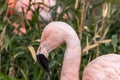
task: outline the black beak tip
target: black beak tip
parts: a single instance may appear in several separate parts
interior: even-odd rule
[[[47,58],[42,54],[38,54],[36,55],[37,59],[37,60],[42,67],[43,67],[45,71],[49,74],[50,70],[49,69],[49,62]]]

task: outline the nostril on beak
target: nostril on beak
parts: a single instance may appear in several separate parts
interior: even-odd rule
[[[38,54],[36,55],[37,59],[37,60],[39,63],[44,69],[48,74],[50,70],[49,69],[49,62],[47,58],[42,54]]]

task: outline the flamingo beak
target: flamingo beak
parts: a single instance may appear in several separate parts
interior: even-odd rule
[[[49,62],[47,58],[42,54],[38,54],[36,55],[37,59],[37,60],[39,63],[48,74],[49,74],[50,70],[49,69]]]

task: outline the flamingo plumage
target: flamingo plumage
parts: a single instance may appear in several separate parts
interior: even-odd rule
[[[84,71],[83,74],[83,79],[81,80],[120,80],[120,55],[116,54],[105,54],[107,55],[103,55],[99,57],[98,57],[92,61],[86,66]]]
[[[48,59],[49,53],[53,50],[58,47],[63,43],[66,43],[66,47],[67,46],[65,51],[63,63],[62,68],[60,79],[61,80],[80,80],[79,75],[79,71],[81,59],[81,48],[80,41],[76,33],[72,27],[67,24],[63,22],[57,21],[56,21],[48,24],[44,29],[42,33],[41,40],[41,42],[37,51],[37,56],[36,56],[38,61],[47,72],[49,72]],[[120,80],[120,55],[114,54],[108,54],[99,57],[90,62],[86,67],[83,73],[83,75],[82,80]]]

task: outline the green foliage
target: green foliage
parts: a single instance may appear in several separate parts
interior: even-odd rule
[[[117,35],[112,35],[112,43],[114,50],[114,52],[116,52],[117,42]]]
[[[17,13],[19,14],[7,16],[6,13],[8,8],[5,0],[1,0],[0,3],[0,80],[59,80],[60,76],[60,75],[64,53],[66,48],[64,44],[55,50],[50,53],[49,60],[50,64],[51,74],[49,75],[45,72],[37,62],[35,64],[30,52],[28,48],[31,44],[36,52],[38,47],[40,43],[35,40],[40,39],[43,28],[42,26],[41,28],[39,17],[38,19],[39,14],[38,10],[32,12],[34,13],[32,20],[30,21],[25,18],[25,14],[24,13],[22,19],[21,17],[20,19],[18,15],[23,13]],[[79,0],[76,2],[77,0],[68,0],[70,1],[64,0],[58,0],[56,6],[52,7],[52,15],[53,21],[57,20],[59,21],[63,21],[69,24],[74,28],[78,35],[81,40],[82,54],[82,59],[80,69],[80,78],[82,75],[82,73],[86,65],[92,60],[101,55],[116,52],[116,53],[120,53],[120,49],[115,49],[120,46],[116,44],[120,43],[120,38],[120,10],[120,6],[118,5],[119,1],[117,0],[89,0],[84,2],[84,0],[82,2]],[[24,22],[27,29],[27,33],[21,36],[18,35],[13,33],[14,28],[12,24],[15,22],[17,22],[20,26],[23,21]],[[103,18],[102,13],[106,14],[105,13],[102,8],[105,3],[108,5],[108,9],[109,9],[106,16],[104,17]],[[60,4],[63,8],[63,12],[58,15],[56,15],[56,10]],[[13,74],[9,74],[12,72],[11,71],[10,69],[12,69]],[[49,22],[42,22],[46,24]],[[20,27],[17,29],[19,30]],[[74,7],[77,6],[76,8]]]

